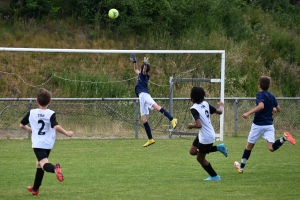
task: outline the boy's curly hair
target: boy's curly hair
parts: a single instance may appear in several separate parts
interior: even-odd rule
[[[201,87],[194,86],[191,90],[190,96],[192,103],[194,103],[201,104],[199,103],[203,102],[205,96],[205,92],[203,88]]]

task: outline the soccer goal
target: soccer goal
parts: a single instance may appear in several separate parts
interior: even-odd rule
[[[179,127],[174,130],[170,130],[168,120],[156,111],[148,116],[155,136],[162,135],[167,136],[196,134],[183,129],[192,119],[189,109],[190,108],[189,93],[191,86],[186,84],[201,84],[208,93],[207,97],[216,97],[215,100],[224,101],[225,59],[225,50],[128,50],[84,49],[24,48],[12,48],[0,47],[0,63],[2,89],[11,92],[2,96],[13,97],[17,99],[13,104],[4,103],[2,117],[6,114],[10,117],[15,116],[7,123],[7,127],[13,127],[10,122],[18,120],[28,109],[26,104],[20,106],[20,98],[31,98],[36,96],[36,88],[45,87],[54,93],[56,98],[66,98],[63,103],[54,101],[52,107],[56,106],[63,124],[70,124],[81,136],[92,137],[125,137],[133,135],[137,132],[145,132],[139,121],[139,116],[135,117],[138,111],[134,89],[136,77],[132,70],[132,64],[129,59],[131,53],[136,53],[139,63],[144,55],[150,57],[151,68],[149,88],[153,98],[157,100],[158,104],[170,109],[171,114],[179,118]],[[223,141],[223,128],[224,114],[217,120],[212,120],[220,124],[214,126],[219,140]],[[162,91],[158,98],[151,91]],[[77,103],[70,102],[67,98],[78,99]],[[85,95],[83,100],[81,96],[75,96],[80,92]],[[218,86],[214,87],[204,84],[213,84]],[[13,114],[8,114],[11,109]],[[113,121],[114,126],[110,127]],[[108,100],[103,103],[103,99]]]

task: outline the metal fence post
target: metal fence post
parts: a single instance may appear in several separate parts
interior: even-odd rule
[[[28,113],[32,108],[32,99],[29,100]],[[28,139],[32,138],[31,137],[31,133],[28,133]]]
[[[169,112],[172,117],[173,115],[173,79],[172,75],[169,79],[170,84],[169,89],[170,89],[169,104]],[[170,123],[169,130],[169,138],[172,138],[172,134],[173,128]]]
[[[138,133],[139,119],[139,100],[136,100],[135,108],[136,106],[135,113],[135,122],[136,120],[135,127],[135,138],[138,138]]]
[[[235,99],[234,102],[234,136],[237,136],[238,132],[238,99]]]

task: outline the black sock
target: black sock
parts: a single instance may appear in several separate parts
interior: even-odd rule
[[[158,111],[160,112],[165,116],[171,121],[173,120],[173,117],[169,114],[171,113],[167,112],[164,108],[162,108]]]
[[[148,122],[146,122],[145,124],[144,122],[144,127],[149,140],[153,138],[152,135],[150,126]]]
[[[46,165],[45,163],[43,167],[46,172],[56,173],[55,172],[55,166],[54,165],[50,163],[46,163]]]
[[[244,168],[246,164],[246,163],[248,160],[250,156],[251,152],[251,150],[249,150],[245,149],[242,157],[241,168]]]
[[[34,190],[38,190],[42,182],[44,174],[44,170],[42,168],[38,168],[37,167],[36,172],[33,188]]]
[[[216,152],[217,150],[217,146],[212,146],[210,150],[210,152]]]
[[[285,141],[281,138],[277,140],[272,144],[273,151],[274,150],[275,151],[282,146],[282,145]]]
[[[217,174],[213,168],[210,163],[206,166],[202,166],[208,174],[212,177],[217,176]]]

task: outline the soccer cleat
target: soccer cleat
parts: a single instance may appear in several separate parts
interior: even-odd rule
[[[237,173],[242,174],[244,170],[244,168],[243,170],[240,166],[240,163],[236,161],[234,163],[234,168],[239,172]]]
[[[61,170],[60,165],[61,164],[56,163],[55,166],[55,172],[57,179],[61,182],[63,182],[64,178],[64,177]]]
[[[174,117],[172,121],[171,122],[173,130],[174,128],[175,130],[175,128],[177,124],[177,119],[175,118]]]
[[[221,180],[221,177],[218,175],[212,177],[211,176],[203,180],[210,181],[217,181]]]
[[[296,143],[296,141],[289,132],[284,132],[284,136],[287,140],[288,141],[293,145],[297,144]]]
[[[33,194],[34,195],[38,195],[39,191],[40,190],[35,190],[34,191],[33,186],[27,186],[27,190]]]
[[[155,143],[155,140],[153,139],[151,139],[147,141],[143,146],[143,147],[147,147]]]
[[[221,152],[225,157],[228,157],[228,150],[225,145],[224,143],[217,145],[217,150]]]

